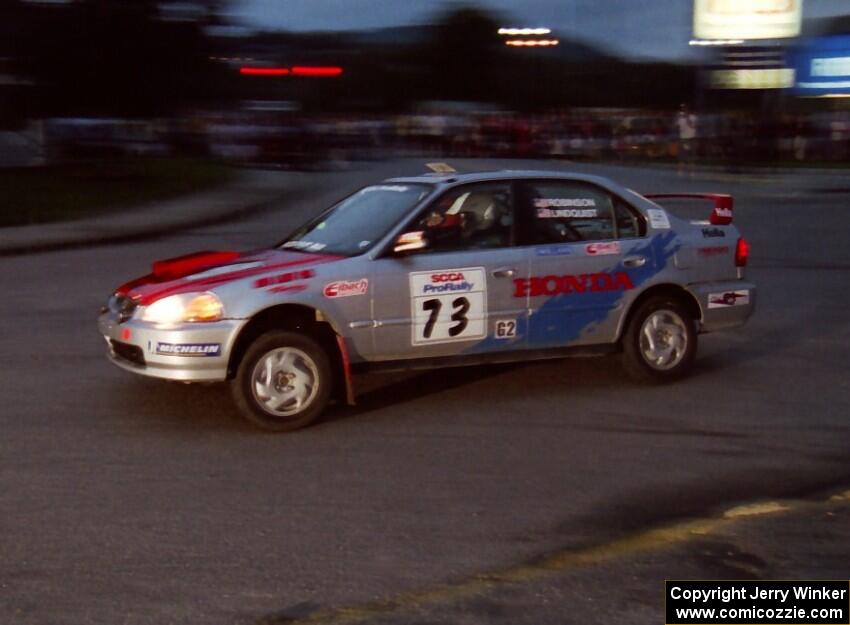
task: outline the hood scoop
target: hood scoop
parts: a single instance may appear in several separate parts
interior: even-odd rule
[[[240,257],[241,253],[230,251],[202,251],[174,258],[156,261],[152,264],[152,274],[155,279],[163,281],[176,279],[197,273],[202,270],[228,263]]]

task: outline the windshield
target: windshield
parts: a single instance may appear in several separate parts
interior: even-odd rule
[[[422,184],[386,184],[366,187],[341,202],[332,209],[298,230],[282,244],[282,248],[349,256],[361,254],[367,251],[378,241],[423,198],[431,191],[430,186]]]

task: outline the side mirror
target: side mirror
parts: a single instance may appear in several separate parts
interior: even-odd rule
[[[393,251],[395,253],[401,253],[424,249],[428,247],[428,242],[424,231],[413,231],[399,235],[394,246]]]

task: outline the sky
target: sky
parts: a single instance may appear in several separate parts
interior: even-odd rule
[[[687,43],[692,37],[692,0],[472,0],[475,4],[501,15],[508,26],[545,26],[553,29],[558,36],[588,42],[605,48],[623,56],[685,60],[698,53]],[[299,30],[335,30],[364,29],[432,22],[434,16],[451,7],[466,3],[437,0],[233,0],[233,13],[242,22],[253,28]],[[850,14],[850,0],[804,0],[804,18]]]

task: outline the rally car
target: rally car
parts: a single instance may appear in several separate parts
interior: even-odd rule
[[[361,189],[317,216],[273,248],[243,253],[232,251],[201,252],[154,263],[151,272],[116,289],[99,317],[99,330],[107,341],[110,360],[121,368],[144,375],[188,382],[230,382],[236,405],[247,419],[269,430],[293,430],[314,421],[332,398],[354,403],[353,375],[370,371],[426,368],[620,352],[626,371],[640,381],[665,382],[682,377],[693,364],[699,333],[741,326],[755,310],[756,287],[744,275],[750,248],[732,224],[732,197],[718,194],[683,195],[711,200],[713,208],[707,221],[685,221],[651,200],[654,196],[641,195],[603,177],[539,170],[457,174],[452,172],[391,179]]]

